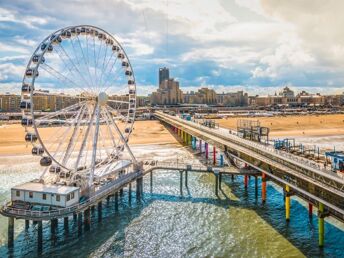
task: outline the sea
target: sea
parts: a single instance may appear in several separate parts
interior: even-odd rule
[[[43,251],[37,251],[37,225],[31,225],[26,231],[23,220],[15,220],[15,237],[14,248],[7,249],[7,218],[0,216],[0,257],[155,257],[321,257],[344,257],[344,224],[330,217],[325,220],[325,248],[318,248],[318,232],[317,209],[310,219],[308,214],[307,203],[294,196],[292,197],[290,222],[286,223],[283,193],[280,187],[269,181],[267,188],[267,200],[264,205],[261,200],[261,184],[259,180],[257,195],[254,186],[254,178],[249,179],[249,187],[245,190],[243,177],[237,177],[233,180],[224,175],[221,189],[218,196],[215,195],[214,186],[215,178],[212,174],[189,173],[188,186],[184,186],[180,193],[180,176],[178,172],[160,170],[153,173],[153,182],[151,186],[149,175],[144,178],[143,198],[137,201],[134,190],[132,194],[132,203],[128,202],[128,190],[124,189],[124,195],[119,198],[119,208],[116,212],[114,199],[103,203],[102,221],[98,222],[97,208],[91,215],[91,226],[89,231],[78,232],[77,222],[70,216],[68,230],[64,229],[63,221],[59,221],[56,233],[51,233],[50,222],[43,222]],[[38,161],[29,156],[1,156],[0,161],[0,204],[10,198],[10,188],[15,185],[38,177],[40,173]],[[163,160],[169,158],[191,159],[192,156],[185,147],[164,145],[144,145],[132,147],[137,156]],[[308,139],[311,144],[317,143],[316,139]]]

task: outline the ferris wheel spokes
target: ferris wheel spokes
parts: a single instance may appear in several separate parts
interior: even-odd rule
[[[73,122],[74,124],[74,128],[71,136],[69,140],[67,148],[64,156],[62,160],[62,165],[65,166],[66,164],[66,163],[70,157],[72,150],[72,146],[76,147],[73,145],[76,144],[76,137],[79,130],[82,119],[87,108],[88,107],[84,106],[79,110],[77,117]]]
[[[123,48],[112,35],[96,27],[85,25],[67,27],[59,30],[46,37],[36,49],[29,62],[23,80],[22,95],[23,117],[22,124],[26,126],[28,136],[36,149],[31,152],[37,155],[42,155],[41,165],[46,167],[42,178],[49,181],[88,187],[93,184],[94,176],[102,176],[115,168],[116,162],[120,162],[121,153],[128,151],[132,162],[136,162],[127,144],[129,137],[132,132],[136,106],[136,88],[134,74],[128,58]],[[72,91],[76,93],[74,100],[66,99],[61,95],[53,113],[41,115],[35,108],[40,106],[35,103],[38,99],[36,93],[35,84],[41,87],[46,85],[50,88],[56,88],[65,93]],[[47,95],[46,99],[53,99],[55,95],[43,90],[38,93]],[[39,141],[37,146],[34,141]]]
[[[61,43],[56,49],[59,57],[62,61],[71,74],[73,76],[77,78],[79,77],[79,83],[80,85],[84,84],[88,86],[90,89],[89,84],[91,82],[88,82],[80,71],[80,69],[76,66],[74,62],[63,47]],[[67,59],[71,66],[70,66],[65,62],[67,62],[62,56],[68,57],[67,58]],[[84,87],[80,86],[82,90],[86,92],[86,88],[85,90]],[[62,50],[62,52],[59,52],[59,50]],[[73,71],[73,75],[72,73]]]

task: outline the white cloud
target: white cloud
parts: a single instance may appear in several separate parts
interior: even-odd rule
[[[262,6],[267,14],[286,23],[293,24],[300,39],[302,39],[305,47],[312,51],[313,55],[317,57],[318,61],[323,65],[333,66],[332,69],[336,65],[344,66],[344,53],[343,49],[344,43],[344,35],[342,31],[342,27],[344,23],[344,18],[343,14],[344,6],[344,1],[332,0],[323,1],[319,0],[287,1],[261,0]]]
[[[11,77],[15,77],[19,78],[23,76],[25,69],[25,67],[20,65],[16,65],[11,63],[3,63],[5,64],[0,64],[0,81],[10,79]]]
[[[302,42],[296,38],[288,38],[285,42],[281,43],[275,50],[273,54],[266,55],[260,59],[259,64],[252,72],[253,78],[265,77],[276,78],[284,74],[293,72],[301,72],[304,67],[308,65],[314,64],[314,58],[302,48]]]
[[[55,29],[73,24],[86,24],[91,23],[115,35],[123,46],[139,73],[135,73],[137,80],[149,86],[141,88],[147,93],[156,78],[157,67],[163,65],[169,66],[173,75],[190,84],[203,83],[207,81],[215,81],[222,87],[232,88],[227,85],[243,83],[249,83],[263,87],[267,83],[275,85],[284,79],[298,85],[300,76],[304,79],[301,84],[318,85],[322,83],[336,87],[344,84],[344,78],[336,76],[344,70],[344,37],[339,28],[344,22],[341,12],[344,6],[343,2],[330,0],[325,2],[317,0],[308,1],[236,0],[227,1],[191,0],[156,1],[150,0],[119,0],[49,1],[39,0],[33,1],[23,0],[19,5],[17,1],[3,0],[7,3],[0,8],[0,25],[1,29],[0,62],[17,63],[20,56],[29,56],[38,42]],[[183,70],[189,69],[189,62],[194,62],[197,67],[186,74],[190,78],[183,78]],[[305,71],[314,73],[312,82],[302,75]],[[211,71],[201,70],[210,67]],[[29,8],[23,9],[23,4]],[[227,74],[233,74],[233,79]],[[22,73],[17,80],[22,78]],[[9,74],[7,78],[14,76]]]
[[[33,29],[34,28],[38,28],[35,26],[40,25],[44,25],[48,23],[48,20],[42,17],[27,15],[18,14],[16,11],[8,10],[9,9],[0,8],[0,22],[11,22],[23,24],[29,28]]]
[[[27,48],[20,46],[16,45],[12,45],[4,43],[1,43],[0,41],[0,52],[8,52],[24,54],[28,54],[29,52]]]

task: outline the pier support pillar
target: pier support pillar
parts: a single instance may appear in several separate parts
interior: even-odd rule
[[[220,156],[220,166],[224,166],[224,158],[222,153]]]
[[[312,218],[313,212],[313,207],[312,203],[309,203],[308,206],[308,213],[310,218]]]
[[[118,195],[119,195],[117,191],[116,191],[114,195],[115,197],[115,211],[118,211]]]
[[[286,221],[289,222],[290,220],[290,194],[289,196],[290,189],[289,185],[286,185],[285,188],[285,193],[286,191],[285,198],[285,207]]]
[[[9,217],[8,220],[8,246],[9,248],[13,248],[14,244],[14,217]]]
[[[68,217],[64,217],[64,230],[67,231],[68,231],[69,225],[69,218]]]
[[[206,159],[208,159],[208,153],[209,155],[208,150],[209,152],[208,147],[208,143],[205,143],[205,151]]]
[[[197,138],[195,137],[193,137],[193,149],[196,150],[197,148]]]
[[[56,229],[58,224],[58,220],[56,219],[51,219],[51,225],[50,223],[51,227],[51,233],[53,236],[56,232]]]
[[[265,203],[266,201],[266,174],[264,173],[262,173],[262,203]]]
[[[188,172],[186,169],[185,174],[185,187],[188,187]]]
[[[30,221],[29,220],[25,220],[25,230],[28,230],[30,225]]]
[[[139,178],[137,178],[136,181],[136,198],[139,200],[141,198],[143,190],[142,187],[143,189],[143,178],[141,177]]]
[[[132,198],[131,194],[132,190],[132,186],[130,182],[128,188],[128,202],[130,206],[131,204],[131,198]]]
[[[37,231],[38,229],[37,240],[37,247],[39,252],[41,252],[43,248],[43,228],[42,221],[38,221],[37,224],[38,224]]]
[[[222,173],[219,173],[219,188],[221,191],[222,187],[221,189],[222,179]]]
[[[150,193],[154,192],[153,191],[153,171],[151,171],[150,174]]]
[[[183,195],[183,171],[180,171],[180,195]]]
[[[81,235],[82,231],[82,212],[78,213],[78,235]]]
[[[90,221],[91,223],[90,214],[90,210],[88,207],[84,212],[84,219],[85,229],[87,232],[90,228]]]
[[[246,190],[248,187],[248,177],[246,174],[244,177],[244,186]]]
[[[216,173],[214,173],[215,179],[215,195],[218,196],[219,182],[219,175],[216,171]]]
[[[216,165],[216,148],[217,147],[213,146],[213,164]]]
[[[97,205],[98,215],[98,221],[101,221],[102,219],[102,201],[99,201]]]
[[[319,247],[323,247],[324,245],[324,205],[321,203],[319,203],[319,207],[318,208],[319,210],[318,219],[319,243]]]

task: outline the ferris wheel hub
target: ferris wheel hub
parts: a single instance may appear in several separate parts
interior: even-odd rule
[[[108,95],[104,92],[100,92],[98,96],[98,104],[101,106],[107,105],[106,104],[108,100]]]

